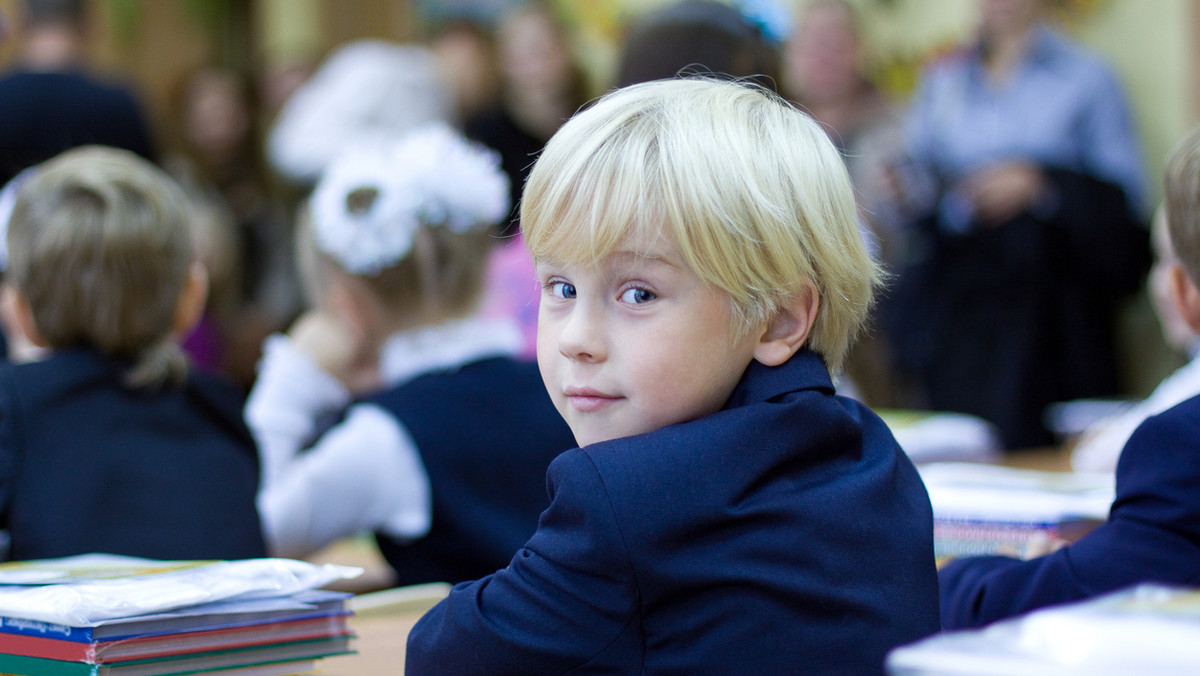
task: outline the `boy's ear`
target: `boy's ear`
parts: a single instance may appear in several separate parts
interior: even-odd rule
[[[1168,287],[1171,299],[1183,320],[1195,333],[1200,334],[1200,290],[1191,279],[1182,265],[1174,262],[1168,272]]]
[[[37,329],[33,317],[33,313],[27,298],[12,286],[5,283],[2,292],[3,296],[0,300],[0,312],[2,312],[5,331],[12,338],[12,332],[17,331],[30,343],[36,347],[43,348],[49,347]]]
[[[806,342],[816,317],[819,306],[819,294],[812,286],[808,286],[788,304],[781,308],[768,324],[754,349],[754,359],[765,366],[778,366],[788,361]]]
[[[177,336],[184,336],[194,328],[200,321],[205,310],[208,296],[208,277],[206,268],[199,262],[192,262],[176,303],[172,326],[173,333]]]

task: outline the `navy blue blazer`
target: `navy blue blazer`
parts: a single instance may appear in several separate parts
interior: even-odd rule
[[[779,368],[751,364],[723,411],[695,421],[568,451],[553,461],[547,476],[552,500],[535,533],[506,568],[476,582],[461,584],[419,621],[409,636],[405,670],[410,674],[677,674],[882,673],[887,650],[938,631],[931,509],[922,482],[885,425],[860,403],[836,396],[822,360],[807,349]]]
[[[395,570],[398,585],[437,581],[458,582],[476,579],[503,567],[536,530],[539,515],[549,505],[544,476],[553,458],[576,445],[570,429],[554,407],[535,363],[499,356],[469,363],[452,370],[429,373],[368,400],[395,415],[415,442],[431,485],[432,521],[428,534],[414,541],[401,542],[377,533],[380,551]]]
[[[939,573],[943,627],[950,629],[974,627],[1050,605],[1085,599],[1144,581],[1187,586],[1200,586],[1200,397],[1195,397],[1143,422],[1124,446],[1116,471],[1116,496],[1107,522],[1073,544],[1049,555],[1024,562],[1004,557],[971,557],[948,563]]]
[[[42,362],[0,367],[0,526],[10,531],[12,559],[46,558],[101,552],[161,559],[237,559],[266,555],[255,501],[258,479],[258,459],[253,440],[241,419],[240,395],[230,386],[195,371],[182,388],[151,392],[127,389],[120,380],[128,362],[109,359],[85,348],[58,352]]]

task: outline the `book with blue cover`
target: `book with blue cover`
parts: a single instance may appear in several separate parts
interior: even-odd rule
[[[158,561],[101,555],[0,564],[0,674],[148,676],[218,672],[233,676],[270,676],[310,671],[317,659],[351,652],[350,594],[319,589],[323,585],[361,573],[360,569],[280,559],[228,561]]]
[[[288,597],[219,602],[183,608],[175,611],[107,620],[81,626],[74,626],[14,617],[0,616],[0,634],[11,634],[65,640],[83,643],[162,635],[182,632],[243,627],[287,620],[297,620],[349,615],[348,602],[352,595],[348,593],[322,590],[313,590],[298,593]]]

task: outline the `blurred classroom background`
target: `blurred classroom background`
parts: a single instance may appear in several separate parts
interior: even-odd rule
[[[253,85],[257,129],[266,130],[284,100],[334,48],[354,39],[371,38],[427,44],[450,19],[464,17],[490,24],[522,0],[90,0],[91,38],[87,48],[92,66],[130,80],[144,101],[160,148],[167,155],[182,145],[178,107],[180,83],[201,65],[222,65],[244,74]],[[1160,170],[1170,146],[1200,118],[1200,94],[1196,73],[1200,55],[1200,0],[1051,0],[1068,35],[1104,56],[1115,68],[1133,106],[1141,139],[1152,204],[1161,200]],[[967,40],[975,21],[977,0],[856,0],[867,36],[867,70],[883,91],[902,103],[913,90],[921,66]],[[598,95],[612,85],[623,33],[636,16],[669,3],[664,0],[551,0],[568,29],[571,50],[586,72],[589,97]],[[1129,308],[1121,325],[1123,354],[1139,354],[1121,365],[1125,395],[1142,397],[1184,359],[1165,345],[1144,293]],[[767,33],[783,39],[804,0],[728,0],[761,23]],[[0,69],[12,64],[20,38],[19,0],[0,0]]]

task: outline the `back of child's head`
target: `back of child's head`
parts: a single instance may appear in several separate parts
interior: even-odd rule
[[[309,233],[301,239],[301,260],[309,290],[318,300],[330,274],[344,274],[358,278],[396,315],[456,317],[472,313],[480,299],[487,260],[494,242],[489,229],[508,215],[510,207],[507,178],[495,153],[471,142],[445,124],[435,123],[416,129],[386,148],[354,150],[337,159],[324,173],[312,195],[304,224]]]
[[[127,382],[134,386],[156,386],[183,376],[184,360],[173,338],[178,303],[193,260],[187,201],[181,189],[161,170],[133,153],[111,148],[92,146],[70,150],[42,164],[20,187],[8,227],[8,282],[27,300],[38,336],[53,350],[87,346],[110,356],[132,360]]]
[[[841,156],[817,123],[769,91],[751,83],[695,78],[650,82],[616,90],[567,122],[545,148],[525,186],[521,215],[522,228],[534,259],[565,263],[592,263],[628,245],[631,236],[666,234],[678,248],[684,261],[704,282],[729,294],[741,331],[768,322],[806,287],[818,291],[820,307],[807,344],[835,371],[867,316],[882,273],[865,249],[859,233],[854,196]]]
[[[1200,285],[1200,127],[1195,127],[1172,149],[1167,160],[1164,177],[1164,186],[1167,222],[1174,251],[1193,283]]]
[[[713,73],[728,77],[751,78],[764,86],[775,88],[780,69],[779,53],[760,26],[746,17],[738,7],[719,0],[680,0],[647,12],[632,23],[623,40],[616,78],[618,86],[674,77],[682,73]]]

